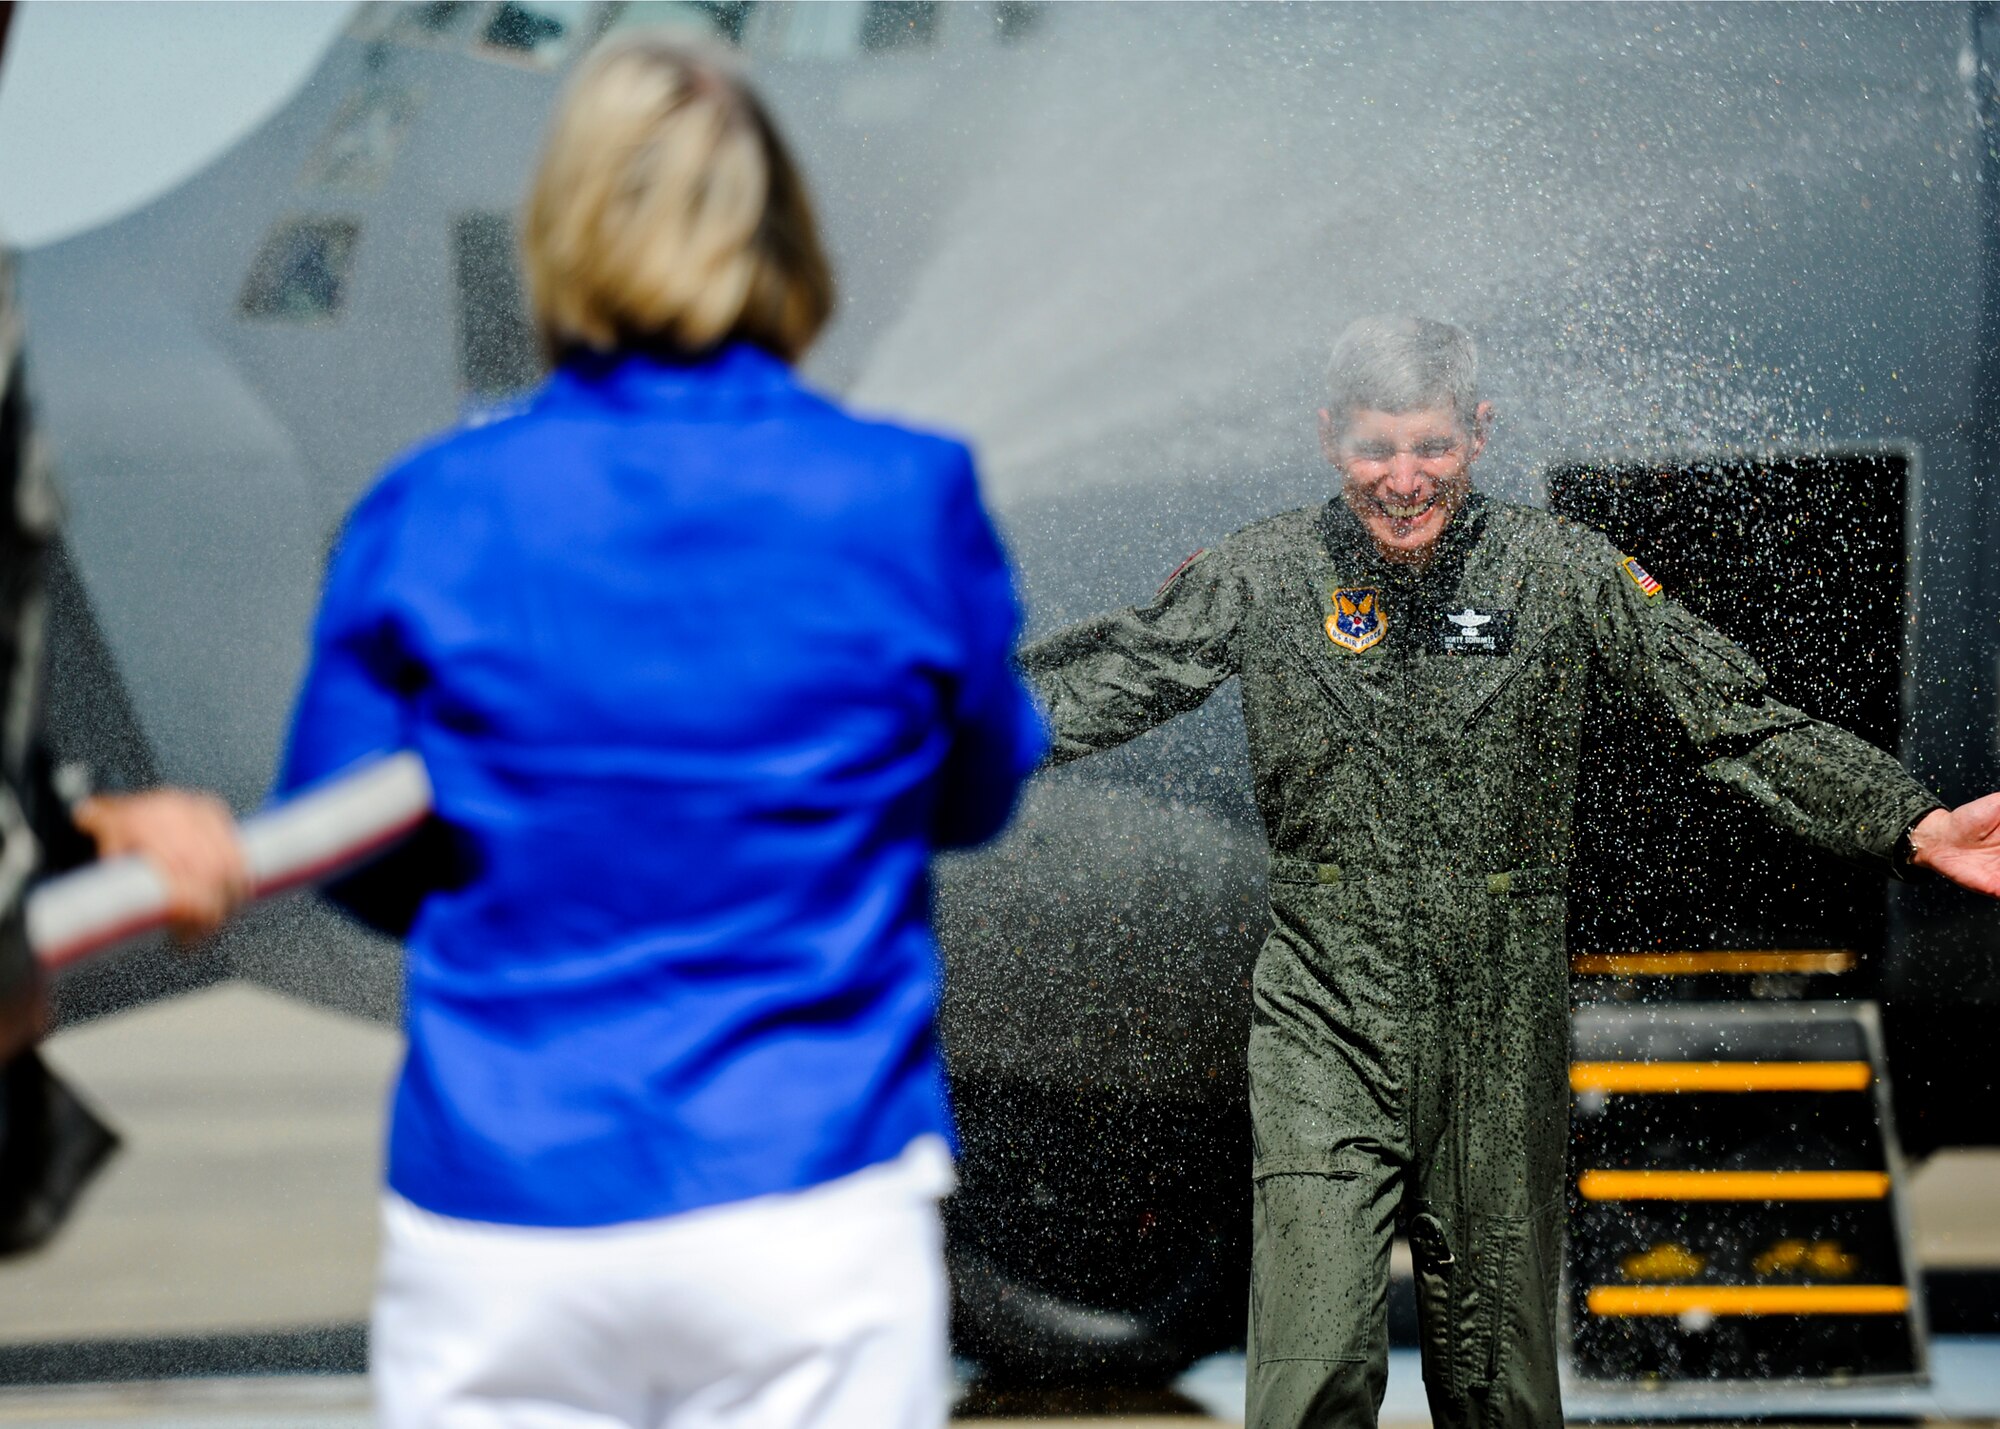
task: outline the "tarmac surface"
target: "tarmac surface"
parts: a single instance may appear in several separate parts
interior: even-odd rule
[[[320,1325],[365,1319],[375,1257],[385,1095],[401,1051],[394,1030],[307,1006],[244,983],[228,983],[60,1033],[45,1047],[46,1058],[117,1130],[125,1142],[50,1249],[0,1266],[0,1343]]]
[[[48,1393],[0,1392],[0,1426],[68,1426],[72,1429],[224,1429],[255,1425],[260,1429],[365,1429],[369,1424],[365,1388],[358,1380],[211,1381],[113,1390],[90,1388]],[[1069,1425],[1125,1429],[1194,1429],[1233,1422],[1183,1414],[1169,1417],[1064,1418]],[[958,1419],[959,1426],[1005,1426],[1034,1421],[1017,1418],[1001,1420]],[[1409,1429],[1384,1420],[1384,1429]]]
[[[1593,1393],[1573,1385],[1566,1392],[1572,1421],[1687,1426],[1752,1421],[1768,1424],[1889,1423],[1992,1425],[2000,1416],[2000,1339],[1947,1338],[1934,1344],[1933,1384],[1904,1390],[1781,1391],[1776,1395]],[[367,1429],[371,1423],[365,1382],[356,1375],[176,1380],[114,1386],[90,1385],[51,1389],[0,1389],[0,1426],[89,1426],[93,1429],[224,1429],[255,1424],[262,1429]],[[1053,1400],[1015,1402],[1003,1411],[975,1409],[954,1418],[960,1429],[1055,1421],[1104,1429],[1192,1429],[1239,1424],[1244,1370],[1241,1355],[1223,1355],[1202,1363],[1179,1383],[1179,1412],[1101,1413]],[[1428,1424],[1415,1351],[1393,1350],[1381,1429],[1424,1429]]]
[[[46,1054],[123,1134],[126,1143],[53,1248],[0,1266],[0,1381],[57,1342],[175,1343],[263,1334],[291,1343],[347,1334],[365,1318],[375,1253],[382,1115],[400,1044],[392,1030],[320,1010],[245,984],[227,984],[60,1034]],[[172,1429],[198,1425],[344,1429],[368,1424],[365,1384],[352,1374],[186,1380],[164,1365],[147,1382],[58,1388],[0,1388],[0,1426],[40,1424]],[[2000,1265],[2000,1150],[1939,1155],[1912,1176],[1909,1191],[1918,1258],[1929,1266]],[[1216,1356],[1180,1382],[1180,1414],[1133,1404],[1123,1417],[1090,1417],[1094,1404],[968,1403],[968,1410],[1005,1416],[959,1423],[1019,1423],[1034,1417],[1121,1426],[1226,1424],[1241,1412],[1242,1357]],[[1866,1412],[1882,1417],[1943,1421],[2000,1419],[2000,1341],[1941,1342],[1936,1368],[1950,1392],[1889,1401]],[[1396,1352],[1383,1424],[1399,1428],[1428,1423],[1413,1351]],[[1658,1418],[1728,1417],[1728,1406],[1692,1403]],[[1824,1409],[1771,1403],[1765,1417],[1824,1417]]]

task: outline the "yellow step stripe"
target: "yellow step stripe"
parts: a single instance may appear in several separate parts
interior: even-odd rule
[[[1606,1317],[1673,1316],[1704,1313],[1717,1316],[1768,1315],[1880,1315],[1907,1314],[1911,1295],[1905,1287],[1892,1285],[1853,1286],[1595,1286],[1588,1291],[1587,1306],[1591,1313]]]
[[[1569,1081],[1575,1092],[1644,1093],[1799,1091],[1860,1091],[1872,1084],[1872,1071],[1865,1061],[1795,1061],[1777,1062],[1573,1062]]]
[[[1587,1170],[1579,1179],[1579,1191],[1588,1200],[1879,1200],[1887,1197],[1891,1183],[1887,1173],[1848,1171],[1651,1171]]]
[[[1848,972],[1857,964],[1853,951],[1837,949],[1774,950],[1714,950],[1647,953],[1615,953],[1581,954],[1572,957],[1572,972],[1584,975],[1638,976],[1675,976],[1713,974],[1835,974]]]

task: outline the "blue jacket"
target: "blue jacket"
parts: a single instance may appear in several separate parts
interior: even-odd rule
[[[1019,618],[1009,571],[962,445],[845,415],[761,351],[740,345],[692,367],[629,356],[566,365],[516,415],[449,433],[391,469],[353,511],[330,568],[278,789],[298,789],[379,751],[412,747],[426,760],[462,869],[425,893],[407,933],[407,1057],[394,1098],[387,1179],[409,1201],[447,1215],[517,1225],[586,1226],[648,1218],[819,1183],[895,1156],[917,1135],[950,1132],[934,1019],[938,964],[928,917],[927,861],[935,848],[977,844],[1000,830],[1047,737],[1010,660]]]

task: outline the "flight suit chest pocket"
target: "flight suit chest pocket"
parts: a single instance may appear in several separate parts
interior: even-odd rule
[[[1463,724],[1471,724],[1495,709],[1511,694],[1521,693],[1517,687],[1525,676],[1538,676],[1562,664],[1561,644],[1554,629],[1546,625],[1512,630],[1503,654],[1438,654],[1430,665],[1451,688],[1451,699]]]
[[[1308,693],[1306,702],[1318,706],[1338,723],[1347,724],[1376,716],[1395,704],[1402,687],[1383,651],[1378,649],[1361,656],[1343,653],[1318,636],[1294,627],[1270,644],[1270,654],[1285,668],[1271,670],[1271,683]]]
[[[1255,1363],[1277,1360],[1356,1361],[1366,1360],[1379,1314],[1377,1284],[1387,1285],[1387,1235],[1377,1234],[1370,1181],[1353,1170],[1310,1171],[1283,1170],[1260,1173],[1255,1177],[1254,1236],[1250,1352]]]

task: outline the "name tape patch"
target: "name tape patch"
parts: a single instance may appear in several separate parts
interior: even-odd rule
[[[1511,610],[1479,610],[1469,605],[1458,612],[1447,611],[1438,619],[1436,632],[1438,647],[1444,654],[1462,656],[1476,655],[1503,656],[1511,652],[1515,629],[1515,612]]]

